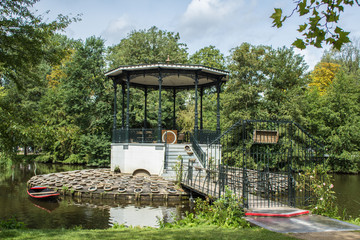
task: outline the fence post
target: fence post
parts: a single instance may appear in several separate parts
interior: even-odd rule
[[[246,160],[246,134],[245,136],[246,125],[245,127],[246,122],[247,121],[243,120],[242,127],[242,142],[243,160],[243,184],[242,182],[243,188],[243,200],[244,208],[248,208],[249,207],[248,198],[248,181],[247,177]]]
[[[183,181],[184,176],[183,175],[183,157],[181,157],[180,168],[180,174],[181,178],[180,179],[180,183],[184,182]]]
[[[294,207],[295,207],[295,199],[294,190],[293,167],[292,169],[293,163],[292,152],[293,130],[293,126],[292,128],[293,123],[291,121],[290,126],[290,148],[288,152],[288,200],[289,206]]]
[[[164,166],[164,170],[167,171],[168,165],[168,153],[169,149],[168,151],[167,135],[167,130],[165,133],[165,157]]]
[[[192,187],[193,183],[193,161],[188,161],[190,162],[188,170],[188,176],[190,177],[188,177],[191,183],[190,184]]]

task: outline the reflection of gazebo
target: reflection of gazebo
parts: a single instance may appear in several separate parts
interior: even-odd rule
[[[139,143],[146,144],[145,146],[150,146],[149,144],[157,145],[159,150],[162,144],[162,111],[161,102],[162,90],[167,89],[173,91],[173,130],[176,130],[176,114],[175,110],[176,102],[176,94],[177,90],[186,89],[195,89],[195,117],[193,137],[198,143],[206,143],[210,141],[220,134],[220,90],[221,84],[227,81],[229,72],[200,65],[164,64],[151,64],[127,66],[121,66],[104,74],[113,80],[114,86],[114,116],[112,144],[112,161],[115,156],[114,149],[120,146],[124,149],[128,149],[132,143],[140,147]],[[129,90],[131,86],[144,89],[144,121],[143,128],[139,129],[131,129],[129,125]],[[202,101],[204,89],[214,86],[217,88],[217,113],[216,111],[217,124],[216,131],[204,130],[203,127]],[[147,97],[149,88],[158,89],[159,98],[158,117],[158,125],[156,129],[149,129],[147,125]],[[117,128],[116,116],[117,114],[116,97],[118,84],[122,86],[122,121],[121,128]],[[198,125],[199,114],[198,107],[199,91],[200,89],[200,130]],[[125,94],[126,96],[126,108],[125,105]],[[173,131],[176,135],[176,131]]]

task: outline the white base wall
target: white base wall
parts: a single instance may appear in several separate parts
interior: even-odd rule
[[[112,143],[111,146],[111,169],[113,172],[117,165],[122,173],[128,173],[133,174],[135,170],[142,169],[146,170],[152,175],[161,175],[163,171],[165,154],[165,148],[164,144],[158,143],[148,143],[150,144],[142,143]]]

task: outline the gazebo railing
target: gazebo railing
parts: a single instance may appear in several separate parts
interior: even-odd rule
[[[159,137],[158,130],[157,128],[153,129],[143,128],[132,128],[128,129],[124,128],[125,129],[117,129],[113,130],[112,141],[114,143],[152,143],[163,142],[162,139],[158,139]],[[208,130],[198,130],[197,138],[189,132],[183,133],[178,133],[183,135],[180,143],[194,141],[190,139],[190,134],[194,138],[196,139],[197,144],[209,144],[219,137],[219,135],[216,131]]]
[[[156,143],[158,140],[158,130],[156,129],[134,128],[130,129],[119,129],[113,130],[113,137],[112,139],[113,143],[134,143],[132,142],[141,143]]]

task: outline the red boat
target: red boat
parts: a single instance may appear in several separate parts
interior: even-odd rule
[[[41,199],[55,198],[61,194],[47,187],[39,186],[34,186],[36,187],[31,187],[27,192],[29,195],[30,196],[34,198]]]

